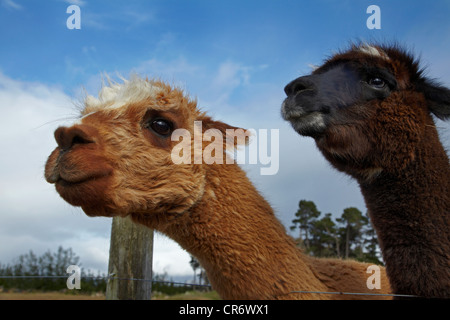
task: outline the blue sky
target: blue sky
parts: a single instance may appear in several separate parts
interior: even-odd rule
[[[311,139],[300,137],[281,119],[279,109],[284,96],[283,87],[297,76],[310,72],[309,64],[319,64],[334,51],[344,47],[352,40],[398,41],[419,54],[431,75],[450,87],[450,1],[316,0],[312,1],[288,0],[267,1],[239,0],[218,1],[182,0],[126,1],[0,0],[0,107],[3,113],[0,135],[1,152],[0,163],[0,242],[9,244],[0,246],[0,262],[6,262],[30,249],[40,252],[62,245],[73,248],[87,267],[106,270],[109,244],[110,219],[102,218],[91,219],[62,201],[51,186],[43,182],[43,168],[46,158],[54,147],[53,132],[59,125],[69,124],[74,112],[73,103],[82,96],[82,88],[95,96],[101,84],[101,73],[128,75],[132,72],[173,82],[198,99],[200,106],[216,118],[244,128],[280,129],[280,170],[275,176],[260,176],[258,166],[246,165],[250,178],[274,207],[283,223],[288,227],[300,199],[314,200],[323,213],[340,214],[345,207],[353,206],[366,210],[357,185],[349,178],[332,170],[319,153]],[[156,271],[183,274],[190,271],[187,255],[180,254],[178,246],[157,235],[154,266]],[[67,7],[72,4],[79,5],[81,12],[81,30],[71,30],[66,27]],[[369,5],[378,5],[381,10],[381,30],[370,30],[365,26],[369,15],[365,12]],[[448,124],[439,123],[443,143],[450,148],[450,129]]]
[[[206,70],[213,68],[225,60],[238,61],[244,65],[266,65],[265,73],[258,74],[255,80],[263,81],[271,76],[271,81],[286,81],[284,75],[295,72],[293,65],[298,67],[302,60],[320,62],[325,55],[353,39],[396,39],[400,41],[430,36],[445,42],[445,30],[448,26],[449,1],[442,0],[425,3],[421,1],[356,1],[301,1],[297,0],[269,1],[169,1],[72,1],[80,4],[82,30],[67,30],[66,25],[66,9],[71,1],[32,1],[7,0],[2,2],[0,17],[2,48],[0,55],[3,73],[20,79],[62,85],[64,89],[69,91],[75,86],[84,84],[89,77],[101,71],[114,71],[129,72],[150,59],[157,59],[163,62],[169,62],[182,57],[194,65],[200,65]],[[382,11],[382,30],[368,30],[364,24],[369,15],[365,12],[368,5],[377,3]],[[20,7],[9,5],[13,1]]]

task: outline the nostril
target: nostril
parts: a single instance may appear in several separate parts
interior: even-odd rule
[[[293,91],[296,92],[302,91],[308,89],[308,86],[303,82],[297,82],[299,83],[295,83]]]
[[[72,139],[72,143],[71,144],[72,146],[76,144],[85,144],[93,142],[91,140],[87,140],[87,139],[79,135],[75,135]]]
[[[286,85],[284,89],[285,94],[288,96],[292,93],[291,84],[291,83],[287,85]]]
[[[296,93],[297,80],[295,80],[289,83],[289,84],[285,86],[284,90],[287,96],[291,95]]]
[[[301,77],[297,79],[288,84],[284,89],[285,92],[288,96],[305,90],[313,90],[314,88],[314,84],[310,81],[308,77]]]
[[[66,128],[68,127],[62,127],[58,128],[55,132],[55,139],[61,149],[66,151],[70,149],[75,145],[92,143],[94,142],[93,137],[89,135],[88,130],[79,126],[74,127]]]

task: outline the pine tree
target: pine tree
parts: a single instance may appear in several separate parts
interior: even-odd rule
[[[319,220],[313,221],[312,226],[311,232],[310,232],[312,236],[310,252],[312,255],[322,257],[340,257],[339,246],[339,238],[335,222],[333,221],[331,213],[327,213],[324,217]]]
[[[363,227],[368,224],[368,220],[362,213],[359,209],[352,207],[346,208],[340,218],[336,219],[342,226],[340,229],[341,234],[341,238],[343,241],[344,249],[343,247],[344,257],[347,259],[351,257],[354,258],[362,258],[363,244]]]
[[[301,200],[299,203],[299,208],[295,215],[297,218],[292,220],[293,225],[289,228],[292,230],[299,228],[299,245],[305,249],[308,253],[310,250],[310,232],[316,220],[321,214],[318,210],[314,202],[312,201]]]
[[[335,257],[349,259],[349,258],[379,264],[381,264],[380,258],[380,251],[377,238],[374,230],[367,215],[362,213],[358,208],[352,207],[344,209],[343,212],[339,218],[333,219],[332,213],[327,213],[322,217],[314,202],[305,200],[301,200],[290,229],[294,231],[298,229],[298,235],[297,242],[308,254],[318,257]]]

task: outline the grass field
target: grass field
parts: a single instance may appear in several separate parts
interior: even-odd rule
[[[2,292],[0,295],[0,300],[105,300],[105,296],[102,294],[91,295],[75,294],[77,295],[55,292]],[[216,300],[220,299],[217,293],[213,291],[209,292],[204,292],[191,291],[184,293],[170,296],[156,293],[151,300]]]
[[[77,294],[79,295],[61,293],[57,292],[18,292],[20,293],[12,292],[8,292],[4,293],[0,293],[0,300],[105,300],[105,295],[87,295]]]

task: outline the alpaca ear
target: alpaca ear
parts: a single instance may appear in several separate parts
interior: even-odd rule
[[[202,127],[204,132],[210,129],[215,129],[220,131],[224,138],[224,144],[234,147],[238,147],[240,145],[248,145],[251,134],[248,130],[237,127],[231,126],[225,123],[218,121],[213,120],[209,117],[204,117],[202,120]]]
[[[442,120],[446,120],[450,119],[450,90],[447,88],[438,84],[433,83],[430,81],[425,80],[420,86],[419,88],[424,94],[428,102],[430,110],[435,116]]]

